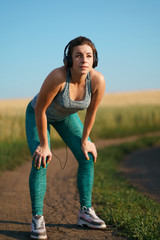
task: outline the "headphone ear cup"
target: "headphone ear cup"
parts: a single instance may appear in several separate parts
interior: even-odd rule
[[[65,56],[64,55],[63,62],[66,68],[68,65],[68,59],[67,58],[69,57]]]
[[[65,56],[63,60],[63,62],[65,66],[65,67],[70,68],[72,67],[73,61],[72,63],[72,58],[68,56]]]
[[[96,55],[94,55],[93,62],[93,68],[97,67],[98,63],[98,59]]]
[[[73,63],[72,61],[72,57],[68,56],[68,68],[72,67]]]
[[[63,62],[65,66],[65,67],[69,68],[72,67],[73,62],[72,64],[72,58],[68,56],[65,56],[63,60]]]

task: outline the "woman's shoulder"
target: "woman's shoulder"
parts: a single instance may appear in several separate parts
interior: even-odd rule
[[[104,74],[102,74],[94,69],[93,68],[90,72],[91,79],[92,83],[93,92],[98,88],[102,86],[105,87],[105,79],[103,75]]]
[[[46,78],[43,83],[41,88],[41,92],[44,92],[46,95],[46,93],[54,91],[54,93],[56,88],[57,91],[61,91],[64,86],[64,85],[66,81],[67,71],[64,67],[59,67],[61,68],[57,68],[51,71]]]
[[[93,68],[90,72],[91,79],[94,81],[101,81],[99,82],[103,81],[101,82],[105,81],[103,74],[99,72],[94,69]]]
[[[67,70],[64,66],[61,67],[57,68],[51,71],[47,77],[48,79],[48,81],[52,81],[56,84],[60,84],[64,82],[65,80],[66,82]]]

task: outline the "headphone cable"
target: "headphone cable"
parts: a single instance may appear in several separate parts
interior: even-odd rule
[[[66,145],[66,149],[65,147],[66,151],[66,158],[65,162],[63,166],[62,165],[61,159],[53,152],[52,153],[58,160],[60,164],[61,169],[64,169],[66,166],[68,159],[68,152],[67,143]]]
[[[64,169],[66,166],[68,159],[68,148],[66,143],[65,142],[66,148],[65,146],[66,150],[66,157],[64,165],[62,167],[62,163],[61,160],[56,154],[52,152],[52,153],[58,160],[60,164],[61,169]],[[70,116],[69,114],[68,124],[67,122],[67,126],[66,129],[67,127],[66,133],[66,137],[68,134],[69,129],[68,129],[70,121]],[[69,98],[69,110],[71,108],[70,97]],[[67,70],[70,72],[70,69]],[[69,45],[68,43],[67,47]],[[68,89],[69,91],[69,88]]]
[[[61,169],[64,169],[66,166],[68,159],[68,148],[66,143],[65,142],[66,148],[65,146],[66,152],[66,157],[65,162],[63,167],[62,164],[62,163],[60,158],[53,152],[52,153],[58,160],[60,164]],[[68,135],[68,130],[70,119],[70,114],[69,117],[67,125],[67,130],[66,135]],[[70,106],[70,98],[69,100],[69,108]]]

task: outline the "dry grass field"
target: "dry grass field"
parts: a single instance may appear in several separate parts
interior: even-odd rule
[[[136,91],[132,92],[114,93],[110,93],[105,95],[101,103],[101,106],[112,106],[116,107],[132,105],[160,105],[160,90],[151,90],[149,91]]]
[[[5,99],[0,99],[0,115],[2,114],[9,115],[13,115],[26,113],[25,112],[26,107],[30,100],[31,99],[9,99],[3,100]]]
[[[100,105],[97,115],[95,124],[94,129],[91,134],[93,138],[102,137],[104,138],[124,136],[141,133],[149,131],[156,131],[160,129],[160,107],[159,109],[160,101],[160,90],[153,90],[151,91],[143,91],[120,93],[110,93],[105,95]],[[9,99],[5,100],[0,100],[0,129],[1,127],[0,141],[9,140],[15,140],[25,138],[25,111],[26,107],[30,100],[31,99]],[[83,121],[85,112],[80,112],[80,117]],[[55,135],[57,139],[57,134],[55,134]]]
[[[113,93],[109,93],[105,94],[105,95],[100,105],[100,106],[104,107],[108,107],[112,106],[116,107],[132,105],[159,105],[160,103],[160,90],[150,90],[148,91],[139,91],[127,92]],[[9,99],[5,100],[1,99],[0,102],[0,114],[4,113],[11,114],[12,114],[24,111],[30,99],[29,98],[27,99]]]

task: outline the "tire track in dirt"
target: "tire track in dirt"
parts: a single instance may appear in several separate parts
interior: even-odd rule
[[[61,240],[61,239],[70,240],[70,239],[77,240],[101,240],[105,239],[114,240],[122,240],[123,238],[116,235],[111,226],[108,226],[107,230],[104,231],[87,229],[76,226],[76,224],[79,208],[79,198],[76,183],[77,167],[78,165],[72,153],[68,149],[68,158],[67,165],[63,171],[60,167],[58,160],[52,160],[48,168],[47,177],[47,190],[44,203],[44,213],[46,224],[48,239]],[[29,160],[28,162],[13,171],[7,171],[3,173],[0,179],[0,240],[10,240],[21,239],[25,240],[30,239],[30,225],[32,216],[31,213],[31,207],[29,194],[28,181],[31,164]],[[106,146],[118,144],[125,142],[132,141],[140,137],[138,136],[123,139],[103,140],[98,141],[96,145],[98,148],[102,148]],[[65,160],[65,149],[59,149],[54,151],[62,161],[64,164]],[[160,135],[160,133],[156,133],[152,135]],[[145,135],[141,135],[142,138]]]

